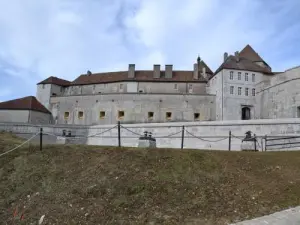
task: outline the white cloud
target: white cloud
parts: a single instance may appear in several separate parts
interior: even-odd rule
[[[194,61],[199,54],[213,70],[220,65],[225,51],[232,53],[249,43],[277,70],[285,69],[300,59],[299,53],[295,53],[295,46],[299,37],[299,21],[297,9],[300,5],[299,1],[295,0],[270,1],[250,0],[233,1],[213,0],[107,0],[88,0],[84,1],[76,0],[12,0],[8,2],[4,0],[0,0],[0,82],[2,74],[7,74],[15,78],[22,78],[28,82],[34,83],[49,76],[56,76],[72,80],[80,74],[90,70],[94,72],[122,70],[126,70],[129,63],[135,63],[138,69],[151,69],[154,64],[174,64],[174,69],[192,69]],[[15,83],[9,84],[13,88]]]

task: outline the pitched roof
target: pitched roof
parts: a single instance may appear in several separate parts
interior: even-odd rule
[[[258,53],[256,53],[254,49],[253,49],[249,44],[245,46],[243,50],[239,53],[240,57],[242,57],[250,60],[254,62],[265,62],[260,56]]]
[[[230,55],[222,65],[216,70],[215,75],[223,69],[231,69],[242,70],[246,70],[256,72],[260,72],[266,74],[273,75],[273,74],[269,69],[262,67],[258,65],[254,62],[246,58],[240,56],[239,59],[239,61],[236,60],[238,59],[234,56]]]
[[[128,78],[128,71],[111,72],[103,73],[95,73],[91,75],[84,74],[80,76],[71,83],[71,85],[85,85],[89,84],[108,83],[123,81],[130,81],[151,82],[207,82],[201,75],[198,80],[195,80],[193,76],[193,71],[173,71],[172,78],[165,78],[165,71],[161,71],[161,78],[153,78],[153,70],[135,70],[135,78]],[[213,73],[209,67],[201,60],[200,67],[201,71],[204,66],[208,74],[213,75]]]
[[[38,83],[38,85],[41,84],[54,84],[60,86],[69,86],[71,82],[63,79],[51,76],[52,77],[49,77],[46,79]]]
[[[27,96],[27,97],[16,99],[4,102],[0,102],[0,110],[28,110],[37,111],[50,114],[52,113],[46,108],[33,96]]]

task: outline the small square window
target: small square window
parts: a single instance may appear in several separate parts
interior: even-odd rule
[[[172,118],[172,113],[170,112],[166,112],[166,119],[169,120]]]
[[[68,119],[70,114],[69,112],[64,112],[64,119]]]
[[[118,111],[118,117],[119,119],[123,119],[125,115],[125,112],[123,111]]]
[[[148,119],[153,119],[154,115],[154,112],[148,112]]]
[[[104,119],[106,114],[105,111],[100,111],[100,116],[99,114],[100,118],[100,119]]]
[[[194,120],[199,120],[200,118],[200,113],[194,113]]]
[[[238,72],[238,80],[241,80],[241,72]]]
[[[81,119],[82,119],[84,115],[83,111],[79,111],[78,114],[78,118]]]

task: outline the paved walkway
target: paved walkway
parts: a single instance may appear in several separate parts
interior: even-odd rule
[[[231,225],[300,225],[300,205],[299,207],[293,208],[279,212],[266,216],[261,217],[251,220],[237,223]]]

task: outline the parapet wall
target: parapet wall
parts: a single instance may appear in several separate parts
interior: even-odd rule
[[[217,150],[228,150],[229,142],[229,130],[232,134],[231,143],[231,150],[240,150],[241,145],[241,141],[245,136],[246,131],[254,132],[258,138],[257,146],[259,150],[264,149],[264,141],[262,141],[265,135],[274,137],[283,136],[300,136],[300,119],[269,119],[265,120],[233,121],[190,122],[172,123],[142,124],[121,124],[121,145],[124,146],[136,147],[138,143],[138,138],[145,131],[151,132],[156,139],[157,147],[172,148],[181,148],[182,129],[183,125],[185,129],[184,136],[184,148]],[[78,143],[93,145],[118,146],[118,130],[116,125],[80,126],[62,125],[58,126],[51,125],[43,126],[43,132],[50,134],[45,136],[46,141],[49,136],[54,135],[61,136],[63,130],[71,131]],[[30,135],[39,132],[40,126],[27,124],[16,124],[0,123],[0,130],[11,131],[15,133]]]

